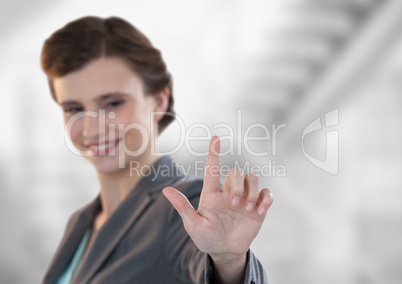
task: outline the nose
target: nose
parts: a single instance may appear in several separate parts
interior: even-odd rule
[[[101,113],[92,111],[87,111],[84,116],[83,119],[83,123],[82,134],[85,140],[92,141],[100,139],[104,136],[105,132],[105,120]]]

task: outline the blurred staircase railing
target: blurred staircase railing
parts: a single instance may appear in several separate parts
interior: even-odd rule
[[[287,123],[287,135],[299,134],[302,125],[306,126],[311,119],[321,115],[327,111],[326,106],[341,96],[344,89],[363,75],[368,66],[376,61],[381,54],[398,39],[400,27],[402,20],[402,0],[306,0],[300,2],[291,9],[294,24],[276,35],[277,46],[276,51],[269,54],[267,59],[260,60],[262,71],[244,87],[252,92],[247,97],[242,99],[242,106],[248,107],[261,114],[266,123]],[[263,95],[253,97],[253,92]]]

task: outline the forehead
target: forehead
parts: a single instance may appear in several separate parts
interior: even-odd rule
[[[143,95],[143,81],[139,75],[135,73],[125,61],[117,57],[106,57],[97,59],[87,64],[81,69],[70,73],[64,76],[53,79],[53,83],[54,89],[57,101],[60,103],[64,101],[78,101],[82,102],[94,100],[96,98],[106,94],[119,92],[128,94],[134,96]]]

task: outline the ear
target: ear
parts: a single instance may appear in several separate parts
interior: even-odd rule
[[[170,94],[169,88],[166,87],[164,90],[155,95],[154,96],[155,102],[154,111],[157,113],[154,115],[155,121],[159,122],[163,117],[168,109]]]

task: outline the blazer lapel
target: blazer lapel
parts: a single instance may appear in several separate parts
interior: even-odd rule
[[[93,244],[79,271],[77,271],[73,281],[75,283],[89,283],[93,278],[116,247],[125,234],[134,224],[152,202],[152,194],[161,191],[165,186],[172,185],[179,179],[184,177],[182,170],[176,167],[176,164],[170,156],[162,156],[151,168],[150,173],[144,176],[121,204],[117,207],[116,211],[112,214],[99,231],[93,242]]]
[[[74,276],[73,283],[89,283],[93,278],[116,247],[125,234],[152,202],[152,194],[159,192],[166,186],[172,185],[180,179],[185,177],[181,169],[177,167],[173,159],[169,156],[162,156],[153,166],[150,173],[143,177],[137,185],[109,218],[101,228],[93,241],[93,244],[79,269]],[[67,227],[66,232],[55,255],[54,260],[49,270],[45,283],[55,283],[59,276],[67,266],[73,255],[86,230],[91,224],[97,211],[101,209],[101,204],[99,194],[95,200],[76,213]]]
[[[66,227],[64,235],[55,253],[46,273],[42,283],[55,283],[60,276],[66,268],[72,258],[74,253],[84,234],[86,230],[90,225],[93,219],[94,215],[99,209],[100,205],[100,200],[98,195],[93,201],[75,213],[70,219]]]
[[[132,190],[127,198],[123,201],[100,229],[93,242],[93,244],[79,271],[77,271],[73,282],[76,283],[89,283],[105,261],[123,237],[127,231],[136,221],[151,202],[151,198],[141,186],[138,186]]]

